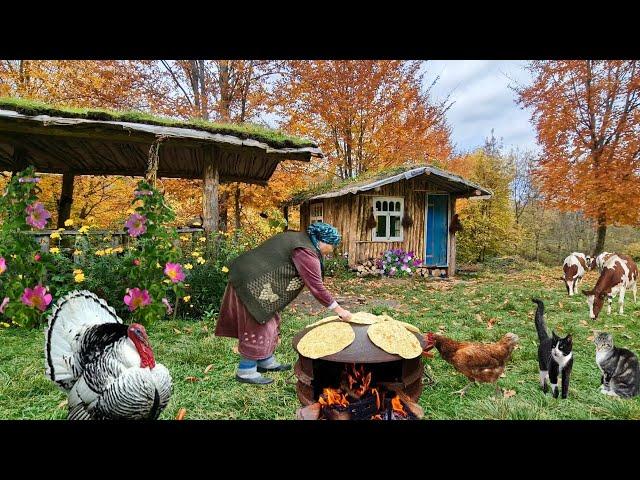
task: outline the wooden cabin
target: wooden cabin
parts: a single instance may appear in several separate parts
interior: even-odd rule
[[[491,198],[491,191],[451,173],[432,166],[414,166],[368,179],[351,182],[321,194],[298,194],[288,205],[300,205],[300,229],[304,231],[310,223],[321,221],[334,225],[342,233],[342,242],[339,249],[348,259],[349,266],[353,268],[379,258],[385,250],[401,248],[410,251],[423,260],[423,269],[431,274],[452,276],[455,272],[456,241],[454,232],[449,231],[458,198]]]

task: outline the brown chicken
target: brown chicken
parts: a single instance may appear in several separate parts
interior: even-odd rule
[[[426,345],[423,352],[423,356],[431,356],[430,350],[434,347],[438,350],[443,359],[452,365],[459,372],[466,376],[470,382],[462,390],[452,393],[458,393],[462,396],[470,385],[476,382],[496,383],[496,393],[500,393],[500,389],[496,382],[503,372],[506,364],[519,340],[517,335],[509,332],[496,343],[485,343],[456,341],[447,337],[429,332],[425,336]]]

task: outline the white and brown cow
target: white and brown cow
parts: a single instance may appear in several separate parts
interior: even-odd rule
[[[624,297],[627,289],[631,289],[634,296],[634,302],[637,302],[637,289],[638,269],[636,264],[629,256],[621,254],[612,254],[605,262],[601,273],[593,289],[589,291],[583,289],[582,293],[586,295],[589,307],[590,319],[596,319],[603,306],[605,298],[608,298],[608,306],[607,313],[611,315],[611,305],[613,297],[619,294],[619,313],[623,315]]]
[[[604,264],[614,253],[607,252],[603,252],[598,255],[592,260],[591,268],[595,268],[597,267],[598,272],[601,273],[603,269],[604,265]]]
[[[573,296],[577,292],[577,288],[587,270],[591,269],[592,262],[591,258],[580,252],[573,252],[567,257],[565,259],[563,263],[563,270],[564,274],[561,278],[565,283],[569,296]]]

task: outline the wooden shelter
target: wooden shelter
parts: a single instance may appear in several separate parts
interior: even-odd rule
[[[159,177],[203,179],[203,228],[209,232],[218,229],[218,187],[221,182],[240,182],[265,185],[281,160],[309,161],[313,157],[323,156],[315,141],[288,136],[280,132],[252,125],[239,125],[197,121],[186,122],[133,112],[61,108],[41,103],[11,98],[0,98],[0,171],[18,171],[33,164],[38,172],[63,174],[62,194],[58,214],[58,227],[70,216],[74,180],[75,175],[113,175]]]
[[[354,267],[379,258],[385,250],[401,248],[406,251],[413,251],[418,258],[423,259],[423,266],[428,270],[436,270],[450,276],[455,273],[456,242],[454,229],[450,228],[458,198],[491,198],[492,192],[461,177],[432,166],[418,166],[413,165],[377,175],[371,179],[350,181],[318,193],[318,190],[300,193],[292,198],[286,205],[300,205],[300,228],[305,229],[311,222],[322,221],[334,225],[342,234],[341,251],[347,256],[349,266]]]

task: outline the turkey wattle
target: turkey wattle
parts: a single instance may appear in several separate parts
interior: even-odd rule
[[[163,365],[156,362],[144,327],[138,324],[124,325],[113,309],[91,292],[85,290],[73,292],[58,300],[49,318],[45,336],[46,375],[68,394],[68,419],[156,419],[167,405],[172,392],[172,380],[169,372]]]

